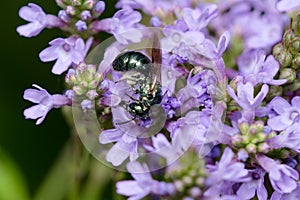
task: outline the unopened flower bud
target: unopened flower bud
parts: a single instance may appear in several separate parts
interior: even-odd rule
[[[176,190],[180,192],[183,191],[184,187],[184,185],[182,181],[177,180],[177,181],[174,182],[174,187],[175,185]]]
[[[85,10],[81,12],[80,16],[83,21],[85,21],[91,18],[91,14],[90,11],[86,10]]]
[[[262,142],[265,141],[266,137],[267,137],[265,133],[261,132],[259,134],[258,133],[256,137],[258,141],[258,142]]]
[[[96,17],[101,15],[105,9],[105,2],[103,1],[98,1],[93,8],[93,13]]]
[[[68,84],[72,85],[75,84],[77,79],[76,78],[75,74],[73,74],[69,73],[71,74],[66,74],[65,78],[65,82]]]
[[[293,58],[291,53],[285,48],[284,47],[281,43],[277,44],[273,49],[273,54],[275,58],[280,64],[281,67],[286,67],[290,65],[292,61],[292,57]]]
[[[76,9],[72,6],[67,6],[66,9],[67,14],[72,16],[76,14]]]
[[[60,10],[58,14],[58,16],[62,21],[67,22],[68,22],[70,18],[66,11],[64,10]]]
[[[88,86],[88,83],[86,81],[82,81],[81,83],[80,81],[80,87],[85,88],[89,87]]]
[[[266,98],[267,102],[268,101],[272,100],[275,96],[279,96],[283,94],[282,93],[283,90],[281,86],[276,86],[273,85],[269,86],[269,92]]]
[[[92,9],[96,2],[95,0],[87,0],[83,3],[83,7],[88,10]]]
[[[298,53],[294,58],[292,62],[292,68],[297,69],[299,69],[300,67],[300,53]]]
[[[88,86],[89,88],[93,88],[94,89],[95,87],[96,89],[99,83],[97,80],[91,80],[93,81],[89,82]]]
[[[88,65],[87,66],[87,70],[88,70],[90,74],[95,74],[96,72],[96,66],[91,64],[90,64]]]
[[[257,120],[255,124],[258,131],[258,132],[262,132],[263,131],[265,126],[264,127],[264,122],[261,120],[258,121]]]
[[[82,2],[80,1],[82,0],[71,0],[71,4],[74,6],[80,6]]]
[[[150,20],[150,24],[154,27],[160,27],[162,24],[161,20],[156,16],[152,17]]]
[[[300,49],[300,36],[295,37],[290,43],[289,46],[290,51],[294,54],[295,54],[299,53]]]
[[[270,146],[265,142],[264,142],[258,145],[258,151],[264,153],[268,152],[270,150]]]
[[[202,193],[201,189],[197,187],[194,187],[189,190],[189,194],[194,198],[195,198],[199,197]]]
[[[85,77],[87,73],[87,66],[84,62],[80,62],[77,67],[76,70],[76,72],[78,76],[80,79],[81,80],[85,80]]]
[[[294,34],[292,29],[288,29],[284,34],[283,38],[283,42],[286,48],[287,46],[288,48],[289,43],[294,39]]]
[[[238,160],[240,160],[244,162],[248,159],[249,156],[246,150],[242,149],[241,148],[238,152],[238,156],[237,154],[238,158]]]
[[[204,185],[205,181],[206,180],[202,177],[198,177],[196,180],[196,184],[201,187],[202,186]]]
[[[285,69],[281,69],[280,72],[279,79],[286,79],[287,81],[287,83],[291,83],[295,80],[296,76],[296,73],[294,69],[290,68],[283,68]]]
[[[192,178],[188,176],[184,176],[186,177],[183,177],[183,180],[184,184],[189,185],[191,185],[193,182]]]
[[[232,142],[234,145],[238,145],[244,141],[242,136],[237,134],[238,135],[234,135],[232,138]]]
[[[90,100],[85,99],[85,101],[84,99],[81,103],[81,106],[84,111],[87,110],[94,108],[93,107],[93,102]]]
[[[74,86],[73,89],[74,92],[78,95],[83,95],[85,92],[85,90],[78,86]]]
[[[86,95],[87,95],[87,97],[91,100],[95,99],[98,95],[99,96],[97,92],[94,90],[89,90]]]
[[[75,25],[76,29],[80,32],[87,30],[87,26],[86,22],[82,21],[83,20],[78,20]]]
[[[239,131],[240,129],[241,134],[245,134],[248,133],[250,127],[248,123],[249,122],[243,122],[238,125],[239,127]]]
[[[96,73],[95,77],[95,81],[96,79],[99,83],[103,78],[102,74],[98,73]]]
[[[251,143],[247,145],[246,148],[247,152],[252,153],[256,153],[256,145]]]

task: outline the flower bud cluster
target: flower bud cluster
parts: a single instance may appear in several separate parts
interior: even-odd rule
[[[203,160],[198,156],[196,152],[192,151],[188,151],[185,156],[181,157],[178,164],[170,167],[171,168],[166,176],[168,181],[172,181],[175,187],[176,193],[169,199],[197,199],[202,197],[206,178],[205,168],[205,164]]]
[[[97,93],[97,88],[102,78],[101,74],[98,73],[95,65],[87,65],[86,63],[82,62],[81,62],[76,69],[77,70],[69,70],[69,71],[65,78],[66,83],[71,86],[75,94],[79,96],[85,96],[89,99],[92,100],[99,96],[98,91]]]
[[[269,152],[270,148],[266,141],[268,139],[268,135],[264,132],[264,122],[262,121],[257,121],[252,124],[250,126],[248,122],[243,122],[239,124],[239,126],[240,134],[234,135],[232,139],[232,142],[235,148],[239,149],[239,151],[245,151],[249,154],[255,154],[260,152],[263,153]]]
[[[105,9],[105,5],[104,1],[92,0],[56,0],[57,5],[61,7],[63,9],[59,11],[58,17],[67,24],[67,29],[66,31],[70,32],[72,34],[77,34],[85,38],[86,38],[91,35],[91,31],[89,31],[89,26],[93,20],[97,19],[103,12]]]
[[[287,30],[284,34],[283,39],[281,42],[274,46],[273,50],[273,54],[276,59],[280,64],[280,69],[279,78],[281,79],[285,79],[287,80],[287,84],[291,84],[296,79],[296,75],[300,72],[300,33],[299,29],[300,25],[300,15],[298,15],[295,20],[291,23],[291,28]]]

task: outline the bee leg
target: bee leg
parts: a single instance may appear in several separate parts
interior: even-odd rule
[[[140,101],[132,97],[126,93],[124,94],[129,97],[131,100],[136,101]]]

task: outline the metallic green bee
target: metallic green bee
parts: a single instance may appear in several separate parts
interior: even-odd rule
[[[120,80],[126,80],[128,84],[132,87],[134,93],[138,95],[137,99],[130,97],[134,102],[129,103],[127,108],[128,112],[136,118],[143,120],[148,119],[151,106],[156,104],[160,104],[162,99],[162,91],[160,82],[161,76],[161,67],[162,59],[160,47],[160,43],[156,34],[153,41],[152,54],[152,63],[147,56],[139,52],[133,51],[129,51],[124,53],[120,55],[114,60],[112,64],[114,70],[125,72]]]

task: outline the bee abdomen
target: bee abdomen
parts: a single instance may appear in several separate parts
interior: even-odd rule
[[[139,52],[129,51],[130,52],[126,52],[120,55],[113,61],[112,65],[114,70],[119,71],[124,71],[135,70],[143,72],[141,73],[145,73],[149,72],[151,66],[151,62],[149,58],[143,54]]]

